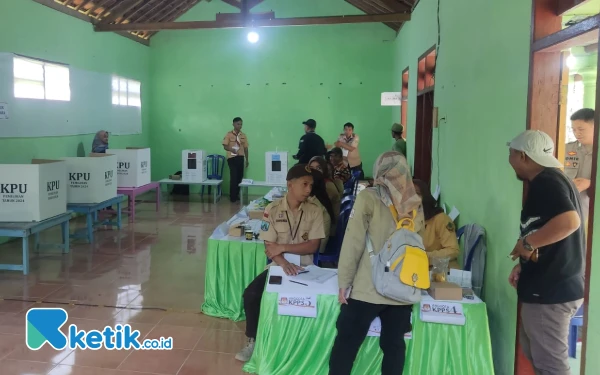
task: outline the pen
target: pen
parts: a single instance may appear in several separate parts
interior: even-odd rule
[[[306,284],[295,281],[291,280],[289,280],[290,282],[306,286],[309,286]]]
[[[308,273],[310,271],[306,270],[304,271],[298,272],[298,276],[300,274]]]

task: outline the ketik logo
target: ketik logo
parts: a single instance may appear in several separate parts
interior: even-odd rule
[[[57,181],[53,181],[47,182],[47,192],[51,192],[59,189],[59,180],[55,180]]]
[[[147,168],[148,162],[146,161],[141,161],[141,168]]]
[[[0,193],[7,194],[12,194],[16,193],[25,194],[27,193],[27,184],[0,184]]]
[[[89,181],[90,179],[90,173],[69,173],[69,177],[70,181]]]

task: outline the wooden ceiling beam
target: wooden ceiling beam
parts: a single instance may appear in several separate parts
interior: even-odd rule
[[[77,11],[83,7],[84,7],[88,4],[92,3],[92,1],[91,0],[87,1],[88,0],[82,0],[74,9]]]
[[[79,19],[89,23],[94,24],[96,20],[78,11],[64,6],[52,0],[32,0],[38,3],[44,5],[50,8],[58,11],[62,13]],[[150,45],[148,41],[132,35],[129,33],[120,31],[116,33],[127,38],[147,46]]]
[[[241,10],[243,6],[243,5],[242,1],[246,1],[246,5],[248,10],[252,9],[253,8],[263,2],[263,0],[220,0],[225,3]]]
[[[382,14],[379,10],[375,8],[369,3],[367,3],[362,0],[346,0],[346,2],[350,4],[367,14]],[[391,22],[384,22],[384,24],[393,30],[398,31],[402,24],[403,23]]]
[[[196,5],[193,1],[184,0],[180,0],[174,4],[170,4],[171,8],[163,12],[158,13],[149,18],[149,22],[167,22],[179,16],[182,9],[188,9],[190,4]],[[135,34],[141,37],[146,37],[149,35],[149,31],[145,30],[136,30]]]
[[[123,19],[124,15],[131,10],[146,0],[122,0],[121,2],[117,3],[118,4],[110,9],[110,10],[103,12],[101,23],[110,23],[114,22],[119,18]]]
[[[166,0],[151,0],[141,6],[137,9],[130,15],[127,16],[126,20],[122,20],[121,23],[125,21],[138,22],[142,18],[148,13],[151,13],[165,3]],[[140,14],[138,18],[134,17]],[[152,7],[148,6],[152,5]]]
[[[178,13],[174,14],[171,18],[166,20],[168,22],[174,21],[175,20],[188,11],[194,6],[202,0],[193,0],[186,6],[181,9]],[[144,36],[146,39],[150,39],[149,38],[157,33],[157,31],[151,32],[146,31]]]
[[[95,0],[94,2],[93,0],[93,4],[85,13],[86,15],[93,16],[95,10],[103,6],[112,0]]]
[[[204,29],[227,28],[241,28],[250,26],[257,27],[298,26],[307,25],[319,25],[342,24],[366,23],[387,22],[404,22],[410,20],[410,13],[393,13],[391,14],[367,15],[351,15],[312,17],[283,18],[268,20],[257,20],[248,22],[238,21],[203,21],[152,23],[114,24],[99,24],[95,25],[95,30],[99,32],[124,31],[140,30],[145,31],[176,30]]]

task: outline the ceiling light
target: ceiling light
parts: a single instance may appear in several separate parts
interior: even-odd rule
[[[248,33],[247,38],[250,43],[254,43],[258,42],[259,38],[259,34],[253,31],[252,31]]]

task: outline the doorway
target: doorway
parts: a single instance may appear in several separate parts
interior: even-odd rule
[[[591,150],[590,173],[588,177],[590,185],[584,192],[589,197],[589,201],[581,200],[589,210],[587,223],[581,220],[587,231],[585,282],[585,292],[583,306],[571,321],[569,344],[569,357],[572,375],[585,375],[585,365],[589,300],[590,294],[591,252],[593,236],[594,206],[596,183],[596,163],[598,151],[598,128],[599,118],[598,111],[589,122],[595,131],[592,144],[576,138],[571,129],[575,124],[571,122],[571,116],[583,108],[596,109],[598,100],[597,94],[598,50],[600,20],[596,17],[586,17],[582,15],[570,15],[556,8],[556,3],[543,0],[533,0],[534,6],[533,28],[531,44],[530,78],[527,129],[545,131],[555,142],[555,155],[564,166],[572,169],[581,163],[573,158],[581,150]],[[517,336],[515,362],[515,375],[534,375],[533,367],[523,354],[519,343],[520,316],[517,314]],[[578,147],[578,152],[573,151],[572,147]],[[528,193],[525,185],[524,196]]]
[[[436,53],[435,45],[422,55],[419,59],[418,66],[417,89],[417,100],[416,104],[417,110],[416,116],[414,164],[414,178],[419,179],[425,182],[429,185],[431,184],[433,132],[434,114],[434,99],[435,77]]]

